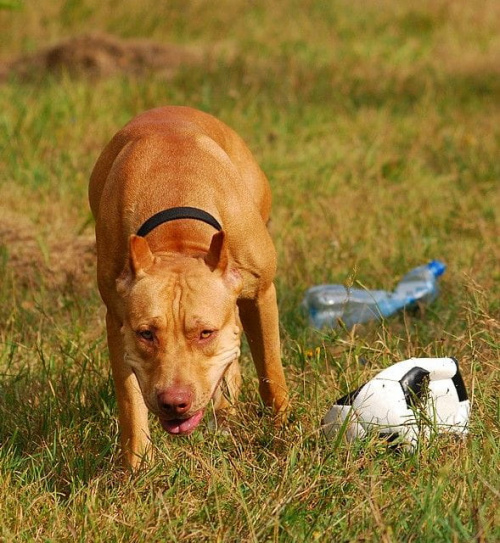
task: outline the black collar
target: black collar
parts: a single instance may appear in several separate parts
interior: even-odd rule
[[[192,219],[202,221],[212,226],[217,230],[221,232],[222,228],[219,222],[210,214],[200,209],[191,207],[176,207],[161,211],[157,213],[144,222],[137,232],[137,236],[144,237],[154,229],[162,224],[173,220],[184,219]]]

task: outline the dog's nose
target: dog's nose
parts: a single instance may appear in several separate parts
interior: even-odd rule
[[[157,393],[157,397],[158,405],[163,414],[172,417],[176,417],[184,414],[191,409],[193,397],[192,390],[188,387],[171,387]]]

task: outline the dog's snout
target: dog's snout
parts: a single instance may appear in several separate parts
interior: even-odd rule
[[[157,397],[158,405],[163,414],[172,417],[180,416],[186,413],[191,409],[193,398],[192,390],[188,387],[171,387],[157,393]]]

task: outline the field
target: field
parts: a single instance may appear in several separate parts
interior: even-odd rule
[[[197,0],[99,2],[95,0],[0,1],[0,348],[0,541],[499,541],[500,532],[500,3],[496,0],[422,0],[335,0],[331,1]],[[151,468],[134,477],[119,469],[116,407],[104,336],[104,312],[96,288],[92,221],[87,202],[87,181],[96,158],[113,133],[139,111],[165,104],[189,105],[210,112],[238,130],[270,179],[274,199],[271,229],[279,257],[277,284],[280,309],[283,361],[294,405],[289,426],[276,430],[260,412],[255,373],[246,346],[243,351],[244,389],[237,415],[230,420],[230,434],[203,428],[190,438],[172,440],[154,426],[156,457]],[[415,453],[395,452],[376,439],[352,445],[320,435],[320,420],[335,399],[361,385],[385,367],[408,357],[455,356],[459,361],[472,404],[469,436],[464,441],[444,437],[422,443]],[[447,263],[438,300],[416,313],[404,313],[370,325],[319,332],[311,329],[299,305],[307,287],[324,282],[391,289],[408,269],[436,258]],[[98,31],[82,43],[66,40]],[[65,47],[59,57],[49,54],[58,43]]]

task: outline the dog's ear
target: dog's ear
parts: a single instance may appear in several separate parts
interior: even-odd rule
[[[136,235],[131,235],[129,239],[129,266],[133,276],[135,277],[139,274],[141,270],[145,270],[153,264],[154,258],[153,254],[146,239]]]
[[[238,269],[230,264],[229,251],[228,249],[226,237],[223,231],[221,231],[213,235],[209,250],[205,258],[205,261],[212,271],[219,271],[222,275],[225,281],[235,292],[239,293],[241,290],[243,285],[241,275]]]
[[[132,281],[138,277],[141,273],[153,264],[154,258],[148,243],[142,236],[131,235],[129,239],[129,252],[128,261],[124,269],[116,281],[117,292],[122,296],[126,294],[131,286]]]
[[[221,231],[213,235],[209,250],[205,258],[206,264],[213,270],[217,269],[223,272],[227,269],[228,263],[228,252],[225,240],[225,235],[223,231]]]

